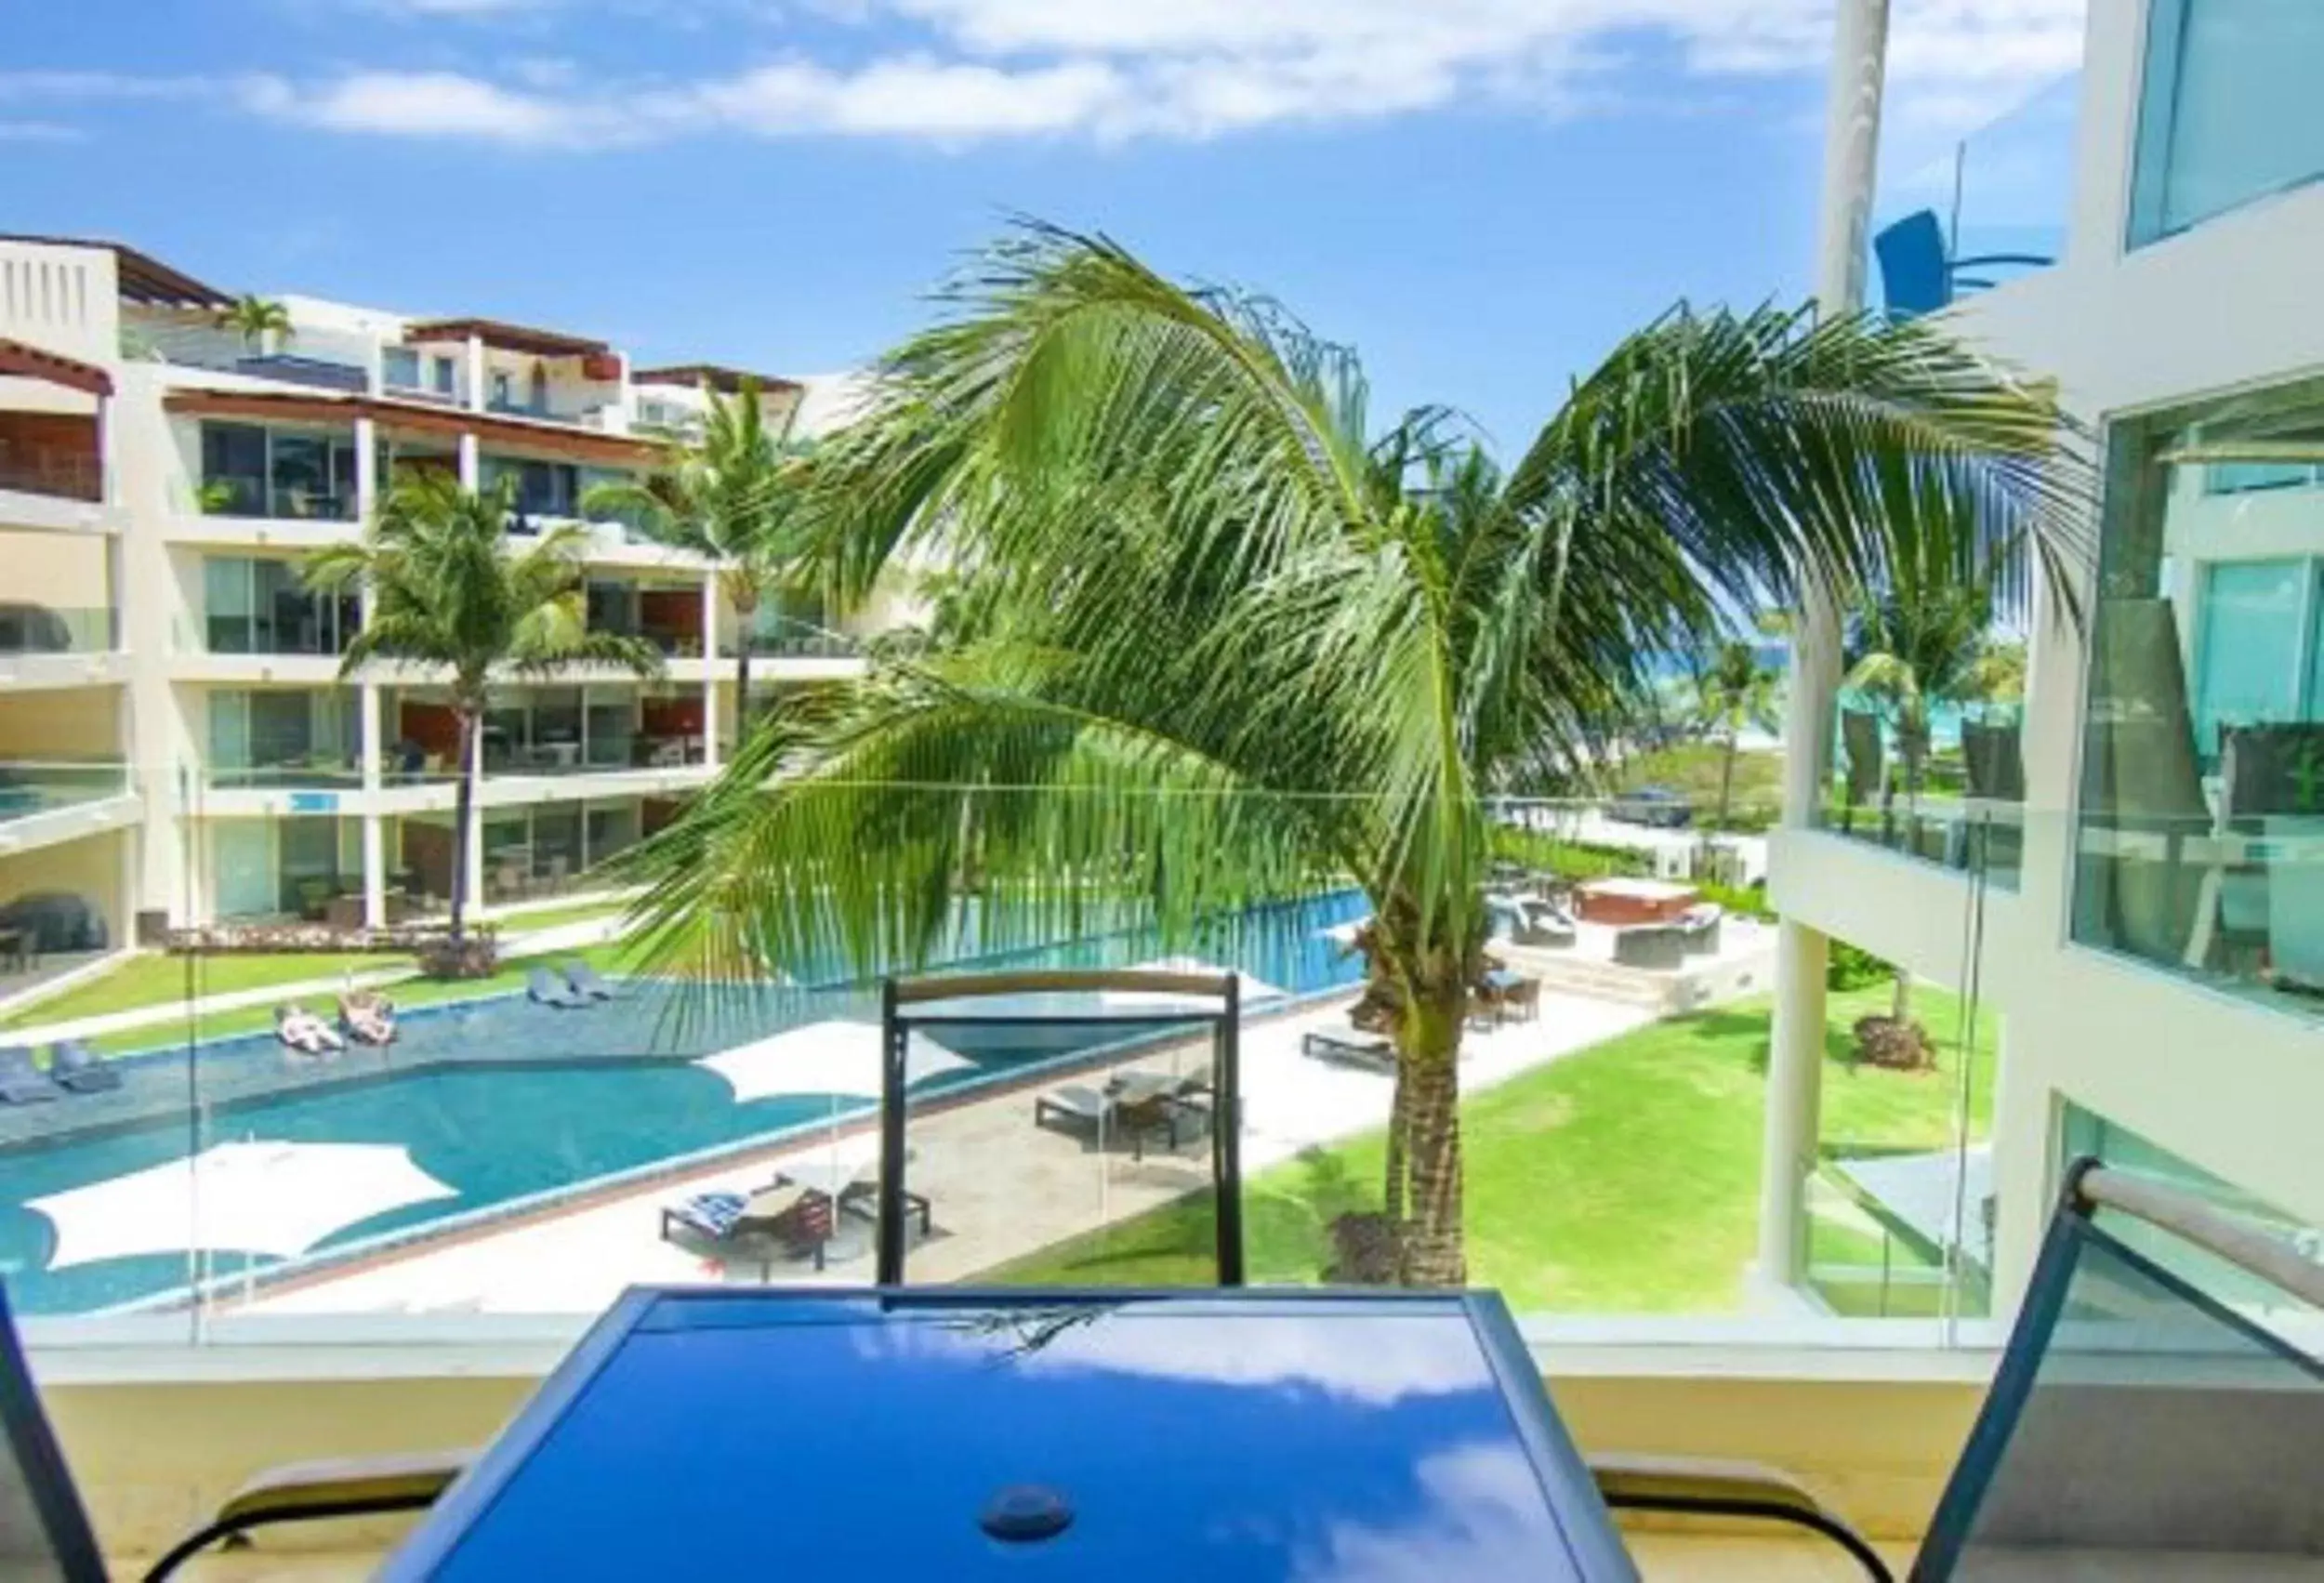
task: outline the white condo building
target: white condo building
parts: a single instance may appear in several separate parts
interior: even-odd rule
[[[284,917],[380,925],[436,906],[450,892],[456,762],[452,719],[428,674],[399,667],[342,680],[339,656],[363,618],[356,599],[310,595],[299,579],[303,553],[357,534],[394,467],[439,467],[471,485],[510,481],[523,528],[578,516],[590,485],[648,469],[702,420],[707,389],[735,391],[743,376],[712,363],[642,369],[603,341],[471,317],[429,319],[286,296],[292,331],[252,339],[217,325],[229,296],[127,245],[59,239],[0,237],[0,975],[25,965],[23,944],[59,955],[126,943],[172,925]],[[588,524],[588,619],[652,640],[667,663],[655,681],[593,674],[503,687],[483,737],[469,892],[492,905],[556,892],[655,826],[713,773],[736,736],[733,657],[749,644],[754,692],[855,672],[858,639],[883,613],[763,606],[746,628],[704,562],[606,521]],[[846,382],[765,378],[760,398],[773,433],[798,435],[846,402]]]
[[[2081,630],[2032,614],[2024,708],[1961,726],[1961,796],[1883,808],[1881,732],[1841,691],[1829,630],[1803,643],[1788,746],[1807,766],[1771,857],[1772,898],[1785,918],[1762,1230],[1762,1274],[1826,1300],[1912,1266],[1952,1290],[1845,1312],[2008,1312],[2032,1264],[2066,1160],[2086,1152],[2167,1171],[2267,1213],[2297,1239],[2324,1218],[2313,1122],[2324,1110],[2324,326],[2312,308],[2324,244],[2324,153],[2311,85],[2324,52],[2324,7],[2238,0],[2093,0],[2080,71],[1928,168],[1886,179],[1842,262],[1868,272],[1867,305],[1928,314],[2058,392],[2091,432],[2100,482]],[[1998,1079],[1961,1082],[1959,1144],[1942,1155],[1893,1159],[1852,1141],[1824,1109],[1825,960],[1833,942],[1849,943],[1967,994],[2000,1031]],[[1860,0],[1835,73],[1836,172],[1877,141],[1886,5]]]

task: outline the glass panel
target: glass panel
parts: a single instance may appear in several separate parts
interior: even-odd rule
[[[2324,457],[2324,391],[2304,385],[2119,425],[2112,442],[2091,671],[2076,877],[2075,936],[2287,1010],[2315,1015],[2324,1005],[2298,991],[2324,983],[2324,697],[2319,696],[2317,586],[2324,552],[2324,519],[2307,488],[2215,489],[2216,470],[2229,463],[2309,464],[2306,453]]]
[[[2313,63],[2324,55],[2324,9],[2306,0],[2152,0],[2129,243],[2138,246],[2268,194],[2307,182],[2324,172],[2324,115],[2313,98]]]
[[[221,918],[264,917],[277,911],[279,891],[273,831],[264,820],[213,820],[210,824],[215,910]]]
[[[587,759],[589,765],[601,768],[627,768],[632,764],[637,742],[638,706],[634,696],[619,696],[610,701],[601,701],[592,693],[587,713]]]
[[[214,556],[205,557],[205,590],[207,649],[216,653],[244,653],[255,652],[255,608],[251,576],[253,562],[246,558]]]
[[[202,426],[202,487],[198,503],[205,512],[247,516],[265,515],[269,508],[266,430],[254,425],[205,422]]]
[[[419,353],[409,348],[391,347],[382,350],[382,376],[384,384],[391,389],[415,389],[419,388],[421,379]]]

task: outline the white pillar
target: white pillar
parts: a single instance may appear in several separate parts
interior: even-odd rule
[[[95,397],[95,435],[99,471],[99,501],[106,505],[117,504],[120,497],[120,488],[116,476],[117,464],[113,445],[113,399],[101,393]]]
[[[1757,1269],[1763,1283],[1796,1285],[1806,1268],[1806,1185],[1815,1167],[1827,1015],[1828,938],[1787,917],[1778,924],[1776,1003],[1766,1087]],[[1888,0],[1841,0],[1837,12],[1829,91],[1817,275],[1818,307],[1827,316],[1854,313],[1862,308],[1865,252],[1875,176],[1888,22]],[[1787,706],[1784,825],[1779,843],[1816,824],[1826,779],[1839,670],[1839,620],[1829,589],[1807,588],[1796,614]]]
[[[371,522],[376,510],[380,490],[377,465],[377,436],[376,420],[361,416],[355,423],[356,521],[366,525]]]
[[[459,436],[457,456],[458,479],[461,488],[473,492],[481,487],[481,448],[478,435],[473,431],[465,431]]]
[[[472,335],[467,338],[465,349],[466,404],[469,411],[482,412],[486,410],[484,348],[481,336]]]
[[[706,766],[715,771],[722,761],[720,700],[724,666],[719,662],[719,621],[721,590],[717,576],[706,574],[703,587],[702,645],[704,659],[704,746]],[[746,700],[736,699],[737,721],[746,719]],[[739,640],[748,641],[747,632],[738,632]]]
[[[387,924],[387,879],[385,848],[385,820],[381,814],[374,811],[363,814],[362,824],[365,926],[376,929]]]
[[[482,837],[483,827],[482,754],[481,743],[472,777],[469,828],[461,834],[460,845],[467,869],[466,892],[470,912],[483,905],[485,865]]]

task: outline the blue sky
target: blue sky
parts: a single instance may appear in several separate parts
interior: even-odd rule
[[[1618,336],[1681,297],[1746,304],[1805,292],[1813,246],[1829,0],[0,0],[1,230],[118,237],[228,289],[305,293],[429,312],[486,314],[606,336],[650,362],[706,359],[794,374],[850,366],[926,319],[925,288],[1013,211],[1112,233],[1172,272],[1265,289],[1366,355],[1380,407],[1450,402],[1513,450]],[[1922,161],[2079,57],[2080,0],[1895,0],[1890,142],[1895,161]]]

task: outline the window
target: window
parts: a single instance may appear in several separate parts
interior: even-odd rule
[[[356,464],[351,432],[271,429],[253,425],[205,422],[202,427],[203,481],[198,501],[205,511],[299,520],[352,520],[356,514]]]
[[[489,390],[491,406],[499,410],[506,410],[513,406],[512,383],[508,372],[495,370],[490,376]]]
[[[2324,176],[2324,106],[2314,94],[2315,65],[2324,55],[2324,7],[2310,0],[2151,0],[2129,240],[2136,247],[2259,198]]]
[[[481,481],[485,489],[496,488],[505,481],[513,481],[516,509],[521,516],[573,517],[578,514],[578,469],[574,464],[488,456],[482,459]]]
[[[2109,464],[2087,698],[2075,888],[2075,938],[2297,1012],[2324,1010],[2311,992],[2324,989],[2324,513],[2305,492],[2271,480],[2324,457],[2324,381],[2117,425]]]
[[[432,360],[433,388],[439,395],[448,398],[455,394],[456,382],[455,359],[447,355],[437,355]]]
[[[326,595],[307,589],[300,569],[293,561],[214,554],[205,558],[205,637],[209,652],[223,653],[277,653],[326,655],[342,653],[360,627],[360,601],[353,590]]]
[[[383,382],[389,389],[416,389],[420,388],[421,380],[419,353],[409,348],[386,348],[382,355]]]
[[[268,472],[266,429],[255,425],[206,422],[202,425],[202,508],[206,511],[241,516],[259,516],[266,510]]]
[[[352,690],[222,689],[212,692],[208,699],[209,768],[214,784],[228,787],[341,784],[353,777],[360,728]]]

